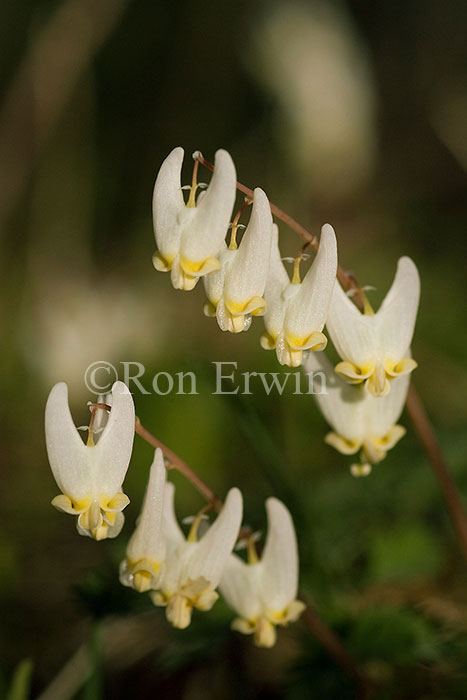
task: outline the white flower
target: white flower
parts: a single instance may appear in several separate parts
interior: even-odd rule
[[[196,517],[187,540],[184,536],[177,522],[173,506],[174,486],[168,482],[165,488],[163,529],[166,545],[166,559],[161,572],[161,579],[158,591],[150,594],[155,605],[166,606],[166,617],[174,627],[184,629],[190,624],[193,607],[206,611],[211,609],[218,597],[216,590],[226,563],[237,538],[242,518],[242,496],[237,488],[230,489],[220,515],[198,541],[198,528],[201,516]]]
[[[420,282],[417,269],[411,258],[403,257],[398,260],[397,271],[392,285],[376,314],[367,303],[362,314],[339,285],[335,285],[326,325],[336,349],[343,361],[335,367],[335,371],[351,383],[360,383],[364,381],[369,392],[375,396],[383,396],[390,391],[390,381],[402,374],[410,373],[418,364],[405,354],[411,344],[420,296]]]
[[[232,553],[229,559],[221,580],[220,591],[227,602],[239,616],[232,622],[232,628],[244,634],[253,634],[255,643],[259,646],[270,647],[274,645],[276,640],[276,625],[284,626],[298,618],[306,607],[303,602],[296,600],[298,583],[298,555],[296,537],[291,515],[283,503],[274,498],[269,498],[266,502],[268,518],[268,533],[266,543],[260,560],[258,561],[253,547],[249,547],[249,564]]]
[[[136,528],[128,544],[125,558],[120,565],[120,580],[123,585],[131,587],[140,592],[145,592],[151,589],[156,589],[159,583],[161,567],[165,559],[165,540],[162,533],[163,505],[164,492],[166,481],[166,471],[162,450],[157,447],[150,471],[149,479],[141,512]]]
[[[112,408],[104,430],[95,438],[98,444],[94,444],[94,431],[90,428],[88,441],[85,445],[74,424],[68,405],[68,389],[65,383],[57,383],[51,391],[46,405],[45,420],[46,441],[49,460],[54,477],[62,493],[53,499],[52,504],[58,509],[78,517],[77,528],[80,534],[90,536],[97,540],[117,536],[123,525],[124,517],[121,511],[128,505],[129,499],[122,491],[122,484],[130,461],[134,439],[135,419],[133,399],[125,384],[117,381],[112,388]]]
[[[326,346],[328,340],[322,332],[325,322],[336,276],[337,264],[337,248],[334,229],[327,223],[322,228],[319,249],[313,262],[304,279],[300,281],[298,270],[299,259],[297,259],[293,278],[291,283],[283,265],[278,245],[278,231],[276,225],[271,250],[271,259],[268,279],[264,296],[267,304],[264,320],[267,333],[261,337],[261,346],[266,349],[275,349],[280,364],[295,367],[301,365],[304,350],[323,350]]]
[[[221,268],[218,256],[223,246],[231,216],[236,194],[236,176],[234,164],[229,154],[224,150],[218,150],[215,155],[215,169],[207,190],[196,199],[197,183],[193,182],[189,199],[185,205],[181,184],[181,169],[185,150],[177,146],[164,161],[159,171],[155,184],[153,198],[153,212],[154,228],[157,250],[153,257],[153,262],[156,269],[162,271],[171,271],[171,278],[174,288],[188,290],[193,289],[199,278]]]
[[[272,216],[268,200],[263,190],[255,188],[252,210],[250,220],[239,247],[236,243],[237,224],[233,223],[231,240],[228,248],[224,243],[224,249],[220,256],[222,269],[205,277],[204,284],[208,300],[204,308],[205,315],[216,316],[219,325],[222,330],[237,333],[250,328],[252,315],[263,315],[266,303],[263,297],[269,268],[272,234]]]
[[[313,395],[325,419],[334,430],[325,436],[325,442],[343,454],[352,455],[361,452],[360,458],[361,464],[351,466],[353,475],[367,475],[370,470],[368,465],[377,463],[384,459],[388,451],[404,436],[406,431],[403,426],[396,424],[405,403],[411,375],[406,374],[394,379],[391,393],[383,397],[375,397],[368,393],[363,385],[350,385],[334,372],[332,365],[324,353],[309,353],[305,359],[303,365],[305,371],[314,373],[317,380],[317,372],[322,372],[325,378],[321,391]]]

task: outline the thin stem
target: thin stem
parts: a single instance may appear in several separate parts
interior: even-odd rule
[[[412,384],[409,389],[407,401],[407,410],[418,438],[428,458],[431,467],[440,485],[447,508],[458,538],[463,554],[467,560],[467,515],[459,493],[448,471],[447,465],[439,445],[434,428],[427,414],[423,404]],[[274,204],[270,203],[271,212],[287,225],[316,250],[319,244],[316,236]],[[337,278],[346,291],[352,289],[356,291],[351,297],[359,309],[363,310],[365,303],[365,296],[355,276],[347,272],[339,265],[337,269]],[[197,159],[203,165],[213,172],[215,167],[198,152]],[[253,190],[238,182],[236,188],[249,196],[253,196]]]
[[[414,386],[410,385],[408,394],[406,407],[413,424],[416,434],[424,449],[441,489],[464,555],[467,559],[467,519],[463,504],[459,493],[449,473],[447,466],[434,430],[423,403]]]
[[[212,506],[218,513],[222,508],[223,502],[201,478],[183,460],[145,428],[137,418],[135,424],[135,432],[155,448],[160,448],[165,456],[170,462],[170,467],[176,470],[185,476],[185,477]]]

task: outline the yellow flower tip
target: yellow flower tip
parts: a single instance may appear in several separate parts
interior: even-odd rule
[[[418,367],[418,363],[412,358],[403,358],[397,363],[389,361],[385,361],[385,369],[388,379],[390,380],[400,375],[408,374]]]
[[[134,574],[133,581],[133,586],[135,590],[141,593],[149,591],[151,588],[152,576],[150,572],[145,570],[139,570]]]
[[[167,259],[162,256],[158,250],[153,254],[152,259],[153,265],[156,270],[164,272],[167,272],[171,270],[173,259]]]
[[[231,332],[236,334],[245,331],[245,315],[230,315],[230,321],[228,330]]]
[[[271,350],[275,349],[276,345],[276,340],[272,336],[267,333],[266,333],[261,336],[260,340],[260,344],[263,349],[267,350]]]
[[[107,538],[109,534],[109,527],[107,523],[103,522],[100,526],[90,529],[90,533],[93,539],[99,541],[103,540]]]
[[[196,285],[198,283],[199,277],[187,274],[179,267],[177,279],[173,283],[174,288],[178,289],[182,291],[191,291]]]
[[[73,512],[73,506],[70,498],[63,494],[59,494],[52,499],[51,504],[58,510],[68,513]]]
[[[203,307],[203,312],[205,316],[210,317],[215,317],[216,315],[216,307],[211,301],[207,300],[206,301]]]
[[[302,351],[306,350],[319,351],[324,350],[327,344],[327,338],[321,331],[315,331],[306,336],[300,336],[286,332],[285,338],[287,343],[292,351]]]
[[[294,600],[288,607],[286,611],[286,618],[285,616],[286,623],[290,622],[294,622],[299,619],[306,608],[306,604],[302,601],[298,600]]]
[[[384,375],[384,379],[377,377],[374,374],[366,380],[366,388],[370,394],[374,397],[383,397],[387,395],[390,391],[390,384],[388,379]]]
[[[185,629],[190,625],[193,606],[186,596],[177,593],[170,598],[166,608],[166,618],[172,625],[174,627],[178,629]]]
[[[256,625],[256,621],[247,620],[243,618],[237,617],[232,621],[230,626],[232,630],[239,632],[246,635],[253,634],[255,630]]]
[[[254,642],[257,647],[270,648],[274,646],[277,639],[277,635],[275,627],[266,617],[260,616],[256,623],[256,627],[254,631]]]
[[[168,603],[168,598],[163,592],[159,591],[152,591],[150,595],[152,600],[153,604],[159,607],[165,607]]]
[[[201,261],[195,261],[182,257],[180,258],[180,268],[188,275],[192,275],[199,277],[212,273],[212,272],[220,270],[222,266],[220,261],[214,257],[209,257]]]
[[[327,444],[331,446],[342,454],[347,455],[351,455],[357,453],[361,446],[361,441],[347,439],[332,431],[325,436],[324,441]]]
[[[253,296],[251,299],[245,302],[241,301],[225,300],[225,306],[232,315],[244,315],[249,314],[257,316],[260,315],[264,315],[266,307],[266,303],[263,297],[259,296]]]
[[[351,475],[357,478],[359,477],[363,477],[367,476],[371,473],[372,469],[372,465],[367,462],[365,463],[355,463],[350,466],[350,471]]]
[[[105,497],[101,497],[100,502],[100,506],[102,510],[115,513],[120,512],[131,502],[128,496],[122,492],[116,494],[110,499],[106,499]]]
[[[301,366],[303,357],[303,352],[300,350],[291,350],[289,354],[289,358],[288,362],[283,363],[293,368]]]
[[[358,384],[369,377],[373,370],[373,368],[365,367],[364,368],[358,367],[352,363],[347,361],[343,361],[338,363],[335,367],[334,370],[338,375],[350,384]]]
[[[210,589],[207,589],[201,593],[194,604],[197,610],[204,611],[209,611],[213,607],[214,603],[218,600],[219,596],[217,592]]]

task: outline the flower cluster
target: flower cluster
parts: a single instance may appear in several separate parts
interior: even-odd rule
[[[272,219],[268,198],[261,189],[254,190],[250,220],[239,245],[237,239],[241,209],[230,224],[235,198],[236,179],[234,163],[226,151],[221,150],[216,153],[214,173],[209,186],[196,197],[200,186],[197,182],[198,154],[194,154],[195,162],[188,200],[184,201],[181,182],[184,149],[174,148],[162,165],[155,183],[153,203],[155,239],[158,249],[154,257],[155,269],[171,272],[172,284],[179,289],[191,290],[202,276],[208,300],[204,308],[205,314],[216,317],[221,330],[237,333],[249,329],[253,316],[264,316],[265,333],[261,337],[262,348],[275,350],[279,363],[293,367],[303,366],[306,371],[321,371],[327,387],[316,398],[323,415],[334,430],[326,436],[326,442],[344,454],[360,454],[360,461],[350,467],[354,475],[369,474],[372,464],[378,463],[405,433],[404,428],[396,424],[406,400],[410,374],[417,365],[410,350],[420,296],[420,283],[417,268],[409,257],[400,258],[393,283],[376,314],[363,289],[353,288],[346,292],[337,280],[337,246],[334,230],[328,223],[323,226],[316,256],[302,280],[300,273],[301,252],[295,259],[292,280],[284,266],[279,246],[279,231]],[[325,326],[340,359],[333,369],[323,352],[329,342],[323,331]],[[361,311],[351,296],[361,301]]]
[[[315,396],[319,408],[332,429],[324,441],[345,455],[360,455],[350,470],[356,476],[368,474],[406,432],[397,422],[406,400],[411,371],[417,366],[410,349],[419,301],[420,285],[417,268],[408,257],[400,258],[392,287],[375,313],[362,289],[352,285],[361,309],[337,281],[337,245],[334,229],[325,223],[314,259],[302,280],[300,272],[303,250],[294,260],[293,278],[289,278],[279,247],[279,233],[265,192],[257,187],[231,222],[236,192],[236,170],[228,152],[221,150],[216,153],[214,174],[207,188],[196,181],[200,157],[196,156],[192,182],[186,203],[180,179],[184,150],[176,147],[163,163],[156,180],[153,201],[154,227],[157,249],[153,259],[156,270],[169,271],[174,288],[191,291],[202,276],[206,294],[205,315],[214,316],[221,330],[236,333],[248,330],[255,316],[264,316],[265,332],[260,340],[264,349],[275,349],[279,363],[322,375],[322,388]],[[163,453],[156,448],[141,513],[120,568],[120,583],[148,595],[156,606],[165,606],[167,621],[180,630],[190,625],[193,609],[209,611],[221,594],[238,616],[232,622],[233,630],[252,635],[257,646],[272,647],[276,640],[276,628],[297,620],[305,606],[297,597],[298,573],[298,548],[292,518],[285,505],[275,498],[267,499],[268,533],[261,557],[257,552],[255,534],[242,535],[243,496],[238,488],[231,488],[213,524],[207,525],[207,513],[217,500],[193,517],[186,537],[178,523],[174,508],[175,487],[168,479]],[[125,384],[116,381],[110,394],[92,405],[86,443],[82,439],[69,412],[67,384],[59,383],[52,389],[47,402],[45,420],[47,450],[53,474],[61,492],[51,502],[57,509],[76,516],[78,533],[99,540],[116,537],[124,525],[123,511],[130,499],[121,491],[132,453],[135,425],[135,411],[132,397]],[[325,326],[340,360],[334,367],[324,352],[328,342]],[[240,215],[251,204],[250,220],[239,242]],[[232,552],[245,546],[246,559]]]
[[[305,605],[296,600],[298,579],[298,557],[295,533],[291,517],[285,505],[275,499],[267,500],[269,532],[261,561],[257,558],[252,536],[248,540],[248,564],[232,553],[239,536],[242,521],[243,499],[238,487],[230,489],[220,512],[212,525],[207,527],[205,509],[191,519],[191,527],[186,538],[179,525],[174,510],[175,487],[168,479],[162,449],[156,448],[141,513],[120,567],[120,583],[142,593],[149,593],[154,605],[165,607],[167,620],[176,628],[183,629],[190,625],[193,608],[208,612],[219,597],[218,587],[228,603],[239,616],[231,626],[243,633],[254,633],[255,644],[271,647],[276,639],[274,626],[297,620]],[[79,533],[100,540],[117,536],[122,529],[124,518],[122,511],[130,501],[122,491],[122,484],[131,458],[135,428],[135,414],[132,396],[123,382],[115,382],[110,395],[94,406],[86,445],[78,433],[69,410],[66,384],[60,383],[53,387],[47,402],[45,423],[47,449],[53,474],[62,493],[53,499],[52,504],[61,511],[78,516],[77,527]]]

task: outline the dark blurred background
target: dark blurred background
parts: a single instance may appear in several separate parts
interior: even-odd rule
[[[407,421],[408,435],[364,481],[351,478],[348,461],[321,442],[327,428],[309,396],[291,395],[214,396],[214,360],[238,361],[238,371],[278,371],[275,356],[260,349],[261,320],[246,335],[226,336],[202,312],[202,284],[191,294],[173,291],[168,278],[152,268],[151,192],[160,162],[176,144],[186,148],[185,183],[191,179],[190,154],[199,148],[209,160],[220,146],[230,150],[243,183],[264,188],[271,199],[316,233],[327,220],[336,227],[341,264],[377,290],[370,296],[377,304],[391,283],[399,255],[410,254],[421,269],[422,299],[413,352],[420,365],[413,378],[432,416],[453,475],[461,489],[467,489],[467,327],[465,258],[467,247],[467,4],[459,0],[314,2],[291,0],[248,1],[50,0],[3,0],[0,7],[0,127],[1,401],[0,692],[11,700],[42,695],[47,700],[71,698],[285,698],[295,700],[355,697],[355,689],[300,623],[282,631],[274,651],[258,650],[227,628],[232,615],[220,602],[209,615],[196,614],[188,632],[172,631],[146,598],[120,586],[116,573],[142,497],[152,450],[138,439],[125,487],[131,499],[124,532],[117,540],[98,543],[76,535],[72,520],[48,505],[57,491],[46,460],[42,413],[49,389],[57,381],[68,382],[76,425],[87,423],[85,368],[95,360],[142,362],[149,378],[159,371],[196,371],[199,396],[135,395],[136,410],[144,424],[185,459],[222,495],[235,483],[244,490],[247,523],[264,530],[264,499],[272,493],[285,501],[295,517],[302,563],[301,586],[377,685],[377,697],[432,700],[467,697],[467,575],[445,508],[426,460]],[[190,487],[177,478],[179,515],[196,512],[202,501]],[[282,253],[295,256],[302,242],[281,225]]]

